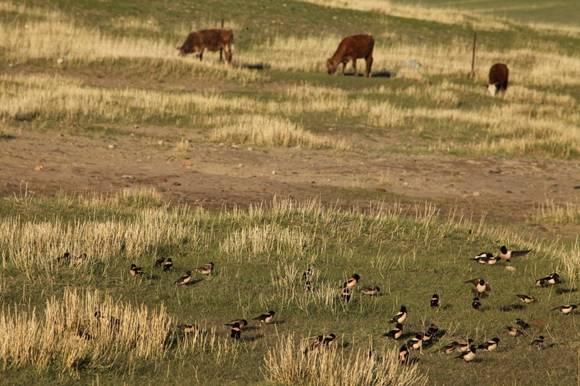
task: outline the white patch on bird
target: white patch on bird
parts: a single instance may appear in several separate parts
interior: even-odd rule
[[[491,96],[495,96],[496,92],[497,92],[497,88],[495,84],[489,84],[488,86],[488,90]]]
[[[506,266],[505,268],[507,271],[514,272],[516,271],[516,267],[512,266]]]

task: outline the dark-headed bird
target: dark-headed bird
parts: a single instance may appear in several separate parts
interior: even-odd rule
[[[462,358],[466,363],[470,362],[474,360],[476,356],[476,348],[474,345],[470,345],[467,351],[463,352],[458,356],[455,358]]]
[[[528,304],[535,302],[536,302],[536,298],[533,297],[525,294],[518,294],[516,295],[523,303]]]
[[[268,324],[272,322],[275,314],[275,311],[269,311],[269,312],[262,314],[252,319],[258,321],[261,323],[263,323]]]
[[[350,289],[353,289],[357,285],[360,280],[360,276],[356,273],[355,272],[343,285],[343,287]]]
[[[350,289],[347,287],[343,287],[341,294],[341,300],[346,303],[349,303],[351,299],[351,289]]]
[[[162,267],[163,263],[164,263],[165,259],[164,257],[159,257],[156,261],[155,260],[154,267]]]
[[[523,335],[524,333],[523,331],[513,326],[507,326],[506,328],[508,335],[512,336],[513,337],[518,337]]]
[[[515,323],[524,330],[528,329],[531,326],[528,323],[523,320],[519,318],[517,318],[516,320],[515,318]]]
[[[578,306],[575,304],[565,304],[567,305],[563,305],[556,307],[555,307],[551,310],[558,310],[563,314],[565,315],[572,314],[574,311]]]
[[[482,278],[477,278],[475,279],[471,279],[464,282],[467,283],[474,285],[473,291],[477,294],[482,296],[486,296],[488,292],[492,291],[491,290],[491,285]]]
[[[545,340],[544,336],[540,335],[531,342],[530,345],[535,347],[539,350],[541,350],[545,348]]]
[[[554,272],[546,276],[536,280],[535,285],[541,287],[546,287],[554,285],[559,284],[561,283],[561,279],[559,275],[559,274]]]
[[[494,256],[492,253],[488,252],[483,252],[472,258],[472,259],[478,262],[483,259],[488,259],[494,257]]]
[[[478,349],[483,349],[491,352],[496,350],[500,341],[500,339],[501,338],[495,337],[479,345]]]
[[[481,264],[485,264],[492,265],[497,263],[499,259],[499,257],[492,254],[488,252],[484,252],[472,258],[475,261]]]
[[[438,294],[433,294],[431,300],[430,299],[430,304],[431,308],[436,308],[440,306],[440,299]]]
[[[394,323],[400,323],[400,324],[404,323],[407,318],[408,314],[406,307],[407,306],[402,305],[400,308],[400,311],[389,320],[389,322]]]
[[[239,340],[241,337],[241,328],[239,323],[234,323],[231,327],[230,336],[231,338]]]
[[[400,338],[402,336],[403,332],[403,325],[399,323],[397,323],[394,328],[385,334],[386,337],[389,337],[396,340]]]
[[[528,254],[532,250],[524,250],[516,251],[508,249],[505,245],[500,247],[500,252],[498,256],[501,260],[504,260],[508,262],[510,261],[512,257],[524,256]]]
[[[129,272],[132,275],[130,276],[138,277],[136,276],[141,276],[143,275],[143,271],[141,267],[136,266],[135,264],[131,264],[131,266]]]
[[[184,275],[182,275],[179,279],[175,281],[175,284],[179,285],[183,285],[183,286],[191,284],[193,281],[192,271],[186,271]]]
[[[473,298],[472,304],[471,304],[473,309],[477,310],[481,310],[480,309],[482,305],[480,300],[477,296]]]
[[[473,339],[469,338],[470,339],[457,341],[454,342],[456,350],[459,352],[463,353],[469,351],[469,349],[473,342]]]
[[[212,262],[210,262],[206,264],[197,268],[196,269],[197,272],[203,275],[204,275],[208,276],[212,274],[214,267],[214,263]]]
[[[362,288],[361,293],[368,296],[378,296],[380,293],[380,288],[377,286],[373,286],[375,287],[366,287]]]
[[[173,268],[173,263],[171,258],[167,258],[162,264],[162,268],[164,272],[168,272],[172,270]]]
[[[409,362],[409,351],[406,345],[402,345],[399,350],[399,360],[400,364],[408,364]]]
[[[421,334],[415,334],[415,336],[409,340],[407,341],[406,346],[412,349],[413,350],[422,350],[423,342],[423,335]]]
[[[237,320],[233,320],[227,323],[225,323],[226,326],[230,326],[231,327],[236,324],[238,324],[242,329],[248,325],[248,321],[244,319],[235,319]]]

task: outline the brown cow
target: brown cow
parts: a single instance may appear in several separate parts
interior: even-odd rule
[[[493,97],[499,92],[505,93],[506,89],[507,91],[509,76],[509,70],[506,64],[500,63],[495,63],[490,69],[489,73],[488,90]]]
[[[234,38],[233,30],[211,29],[206,30],[202,30],[190,33],[181,47],[178,47],[179,53],[182,56],[193,53],[199,56],[200,61],[202,60],[204,51],[206,49],[211,52],[215,52],[223,49],[226,61],[231,64],[232,56],[232,46]]]
[[[346,37],[341,41],[332,57],[327,60],[327,68],[329,74],[334,74],[341,63],[343,64],[342,71],[343,75],[348,62],[352,60],[355,75],[357,75],[356,62],[357,58],[364,58],[366,62],[366,76],[370,77],[373,58],[374,39],[371,35],[365,34]]]

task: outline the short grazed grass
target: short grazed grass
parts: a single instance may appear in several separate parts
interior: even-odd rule
[[[573,340],[566,339],[576,320],[549,310],[554,306],[572,301],[578,280],[579,247],[531,238],[509,228],[500,228],[452,214],[443,217],[433,205],[406,207],[396,204],[375,204],[366,210],[337,208],[312,201],[277,200],[247,209],[209,210],[167,204],[155,190],[139,189],[110,196],[3,199],[0,241],[5,254],[2,272],[0,324],[4,333],[0,335],[0,359],[9,378],[13,369],[34,369],[47,381],[54,370],[85,381],[109,368],[123,381],[135,382],[137,374],[148,374],[160,381],[186,379],[193,373],[202,381],[221,368],[216,383],[235,379],[240,382],[309,383],[322,376],[326,385],[363,377],[365,384],[413,384],[424,381],[442,383],[450,376],[463,376],[469,382],[485,377],[491,369],[509,381],[523,376],[546,377],[541,367],[528,367],[529,360],[566,365],[555,370],[561,379],[572,382],[575,359]],[[411,309],[407,331],[419,331],[432,322],[449,331],[440,344],[450,341],[452,335],[466,335],[479,341],[499,334],[504,340],[498,353],[485,355],[464,374],[465,365],[438,353],[439,343],[418,356],[416,367],[398,367],[393,351],[400,345],[381,336],[389,327],[387,320],[404,303]],[[503,242],[515,248],[532,248],[532,255],[514,260],[515,272],[506,270],[504,264],[483,267],[468,258],[483,250],[494,250]],[[244,330],[242,342],[231,342],[223,322],[240,317],[248,319],[271,308],[277,311],[278,324]],[[356,291],[350,305],[339,302],[340,284],[355,271],[362,276],[361,285],[380,285],[383,296],[368,299]],[[471,309],[469,287],[463,281],[480,275],[491,281],[494,290],[480,313]],[[331,351],[303,356],[301,339],[328,332],[337,333],[341,343]],[[216,263],[216,274],[184,289],[172,283],[184,271],[211,260]],[[528,337],[516,339],[505,336],[502,329],[518,316],[532,322]],[[557,270],[564,277],[563,291],[534,288],[534,279]],[[542,333],[558,344],[543,352],[529,352],[526,341]],[[165,274],[151,265],[158,256],[172,256],[177,271]],[[501,311],[518,301],[514,294],[522,292],[538,297],[538,304]],[[57,254],[68,250],[76,256],[84,252],[87,258],[77,265],[57,260]],[[313,291],[305,294],[301,274],[308,267],[314,267]],[[432,292],[440,293],[445,307],[435,312],[428,307]],[[179,333],[178,324],[195,323],[202,329],[190,336]],[[129,276],[128,267],[134,261],[147,271],[142,279]],[[25,213],[33,207],[43,224],[32,218],[18,220],[18,212]],[[96,220],[86,219],[81,208],[103,213]],[[154,362],[154,368],[172,367],[173,371],[155,374],[148,366]],[[61,208],[73,206],[78,210],[61,216]],[[514,366],[497,366],[507,360]],[[98,309],[103,317],[93,316]]]

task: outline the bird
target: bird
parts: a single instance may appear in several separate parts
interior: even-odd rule
[[[440,306],[440,299],[438,294],[433,294],[431,299],[430,304],[431,308],[436,308]]]
[[[348,287],[344,287],[342,290],[341,297],[342,301],[346,303],[349,303],[351,298],[351,291]]]
[[[535,285],[541,287],[545,287],[554,285],[559,284],[561,283],[561,279],[559,275],[559,274],[554,272],[546,276],[536,280]]]
[[[416,334],[414,337],[407,341],[406,346],[414,350],[420,350],[422,349],[423,341],[423,335],[421,334]]]
[[[500,341],[500,338],[496,337],[483,343],[478,346],[479,349],[483,349],[489,351],[495,351],[497,348]]]
[[[328,346],[332,344],[336,339],[336,335],[334,333],[330,333],[330,334],[324,336],[323,339],[322,343],[324,346]]]
[[[531,326],[528,323],[523,320],[519,318],[517,319],[515,319],[515,323],[519,326],[524,330],[528,329]]]
[[[472,345],[464,352],[463,352],[458,356],[455,358],[462,358],[466,363],[470,362],[474,360],[476,356],[476,347],[473,345]]]
[[[406,307],[407,306],[402,305],[400,308],[400,311],[389,320],[389,322],[394,323],[400,323],[400,324],[404,323],[407,318],[408,314]]]
[[[171,258],[167,258],[162,264],[162,268],[164,272],[168,272],[172,270],[173,268],[173,263]]]
[[[234,324],[238,324],[240,327],[242,329],[248,325],[248,321],[244,319],[236,319],[224,324],[226,325],[224,326],[228,326],[232,327]]]
[[[57,257],[57,261],[61,262],[62,261],[66,262],[70,262],[71,258],[71,256],[70,252],[66,251],[65,252],[62,256]]]
[[[524,334],[525,333],[521,330],[515,327],[511,326],[508,326],[506,327],[508,335],[512,336],[513,337],[518,337]]]
[[[370,296],[378,296],[380,292],[380,288],[377,286],[373,287],[365,287],[361,289],[362,294]]]
[[[487,259],[495,256],[492,253],[488,252],[483,252],[479,254],[472,258],[472,260],[478,261],[478,262],[482,259]]]
[[[454,342],[456,351],[463,353],[468,351],[473,342],[473,339],[470,338],[466,340],[456,341]]]
[[[304,281],[304,285],[305,291],[311,291],[312,289],[312,285],[313,271],[312,267],[310,267],[305,271],[304,271],[302,276]]]
[[[399,360],[400,364],[407,364],[409,361],[409,352],[408,348],[405,344],[401,346],[399,350]]]
[[[501,260],[504,260],[508,262],[510,261],[512,257],[515,257],[527,255],[532,250],[524,250],[516,251],[508,249],[505,245],[504,245],[500,247],[500,252],[498,256]]]
[[[480,309],[482,305],[480,301],[479,296],[478,298],[477,296],[473,298],[472,304],[472,308],[476,310],[480,310]]]
[[[541,350],[545,348],[545,340],[544,336],[541,335],[536,338],[530,343],[531,346],[535,346],[538,350]]]
[[[488,252],[484,252],[472,258],[475,261],[481,264],[487,264],[491,265],[496,264],[499,258],[498,256],[495,256],[491,253]]]
[[[231,327],[230,336],[231,338],[239,340],[241,337],[241,328],[239,323],[234,323]]]
[[[352,275],[343,285],[344,288],[353,289],[358,283],[360,279],[360,276],[356,273]]]
[[[432,323],[430,325],[425,333],[426,335],[430,336],[434,336],[438,335],[440,331],[439,327]]]
[[[256,320],[262,323],[268,324],[272,322],[275,314],[275,311],[267,311],[269,312],[260,315],[254,318],[253,320]]]
[[[199,330],[199,326],[198,326],[194,324],[182,324],[178,325],[178,327],[183,333],[188,334],[195,332]]]
[[[184,285],[184,286],[192,283],[193,281],[192,271],[186,271],[184,275],[182,275],[176,282],[175,280],[175,284],[180,285]]]
[[[131,266],[129,272],[131,275],[137,277],[137,276],[141,276],[143,275],[143,271],[141,267],[136,266],[135,264],[131,264]]]
[[[162,267],[163,263],[165,262],[165,258],[164,257],[160,257],[155,261],[154,266],[155,267]]]
[[[469,283],[474,285],[474,287],[473,291],[478,294],[484,296],[488,295],[486,294],[491,291],[491,287],[489,283],[487,282],[482,278],[477,279],[476,277],[476,279],[472,279],[465,281],[465,283]]]
[[[396,340],[400,338],[402,336],[403,332],[403,326],[401,323],[397,323],[394,328],[385,334],[386,337],[389,337]]]
[[[457,342],[453,342],[443,347],[442,350],[445,354],[450,354],[456,351]]]
[[[533,297],[525,294],[518,294],[516,295],[523,303],[528,304],[535,302],[536,302],[536,298]]]
[[[200,274],[208,276],[212,274],[214,267],[214,263],[212,262],[210,262],[208,263],[195,269]]]
[[[551,310],[558,310],[563,314],[565,315],[572,314],[574,311],[578,306],[575,304],[565,304],[567,305],[563,305],[556,307],[555,307]]]

